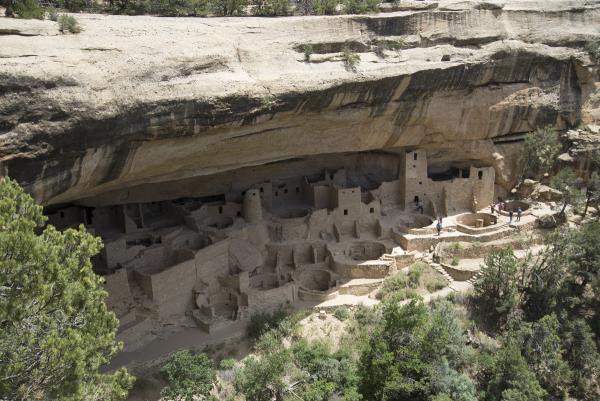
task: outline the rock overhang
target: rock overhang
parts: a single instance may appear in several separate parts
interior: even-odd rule
[[[549,124],[565,129],[579,123],[582,105],[595,84],[588,57],[579,49],[582,42],[599,38],[600,2],[551,2],[538,11],[528,2],[502,2],[502,7],[482,8],[482,2],[457,2],[426,11],[408,11],[370,16],[296,17],[277,19],[251,18],[180,19],[144,17],[80,16],[85,31],[81,35],[32,37],[9,35],[0,38],[7,62],[0,67],[1,150],[2,173],[17,178],[39,200],[47,204],[74,201],[149,184],[159,184],[234,171],[246,167],[329,154],[376,151],[395,152],[405,147],[426,147],[441,159],[481,160],[499,167],[498,156],[504,151],[489,141],[495,137],[520,133]],[[323,62],[307,63],[297,46],[303,43],[343,43],[347,40],[365,44],[357,72],[347,71],[337,55]],[[371,44],[378,37],[411,36],[419,37],[419,45],[382,58],[376,55]],[[510,173],[496,175],[505,186],[510,184]]]

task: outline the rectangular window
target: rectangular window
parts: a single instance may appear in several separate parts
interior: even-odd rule
[[[348,215],[348,210],[346,209],[344,209],[344,215]]]

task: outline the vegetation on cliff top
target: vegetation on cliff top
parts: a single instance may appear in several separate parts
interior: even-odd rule
[[[112,0],[107,2],[79,0],[57,0],[50,2],[50,8],[58,8],[73,12],[100,12],[116,14],[138,15],[181,16],[244,16],[249,15],[262,16],[313,15],[354,14],[362,14],[377,11],[379,0],[303,0],[296,4],[287,0],[257,0],[253,1],[243,0]],[[43,19],[45,11],[38,0],[0,0],[0,5],[7,7],[7,16],[15,15],[21,18],[34,18]]]

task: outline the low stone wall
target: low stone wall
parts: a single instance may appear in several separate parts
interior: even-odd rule
[[[447,263],[442,262],[441,265],[444,270],[456,281],[466,281],[472,278],[480,269],[475,270],[469,269],[468,270],[459,268],[458,266],[453,266]]]
[[[517,210],[520,206],[522,210],[522,215],[531,214],[528,210],[530,206],[528,203],[522,201],[518,201],[514,200],[515,201],[510,201],[505,203],[504,205],[504,209],[499,213],[506,216],[508,216],[510,211],[514,211],[513,212],[516,218],[516,216]]]
[[[490,233],[498,230],[508,225],[505,223],[503,224],[496,224],[484,227],[478,228],[471,227],[466,225],[457,224],[456,229],[461,232],[473,235],[480,235],[486,233]]]
[[[422,215],[409,215],[416,221],[414,223],[404,224],[404,221],[398,225],[396,229],[402,233],[418,235],[425,235],[438,233],[434,223],[434,219],[430,217]]]
[[[333,271],[344,277],[357,278],[383,278],[389,275],[390,272],[393,267],[393,262],[391,261],[379,260],[358,262],[346,256],[334,256],[333,263]]]
[[[415,262],[415,256],[412,254],[405,254],[401,255],[388,255],[388,257],[394,258],[396,266],[396,269],[401,269],[410,265]]]
[[[339,294],[349,294],[357,296],[361,296],[366,295],[377,289],[381,285],[382,281],[377,281],[379,282],[364,283],[356,285],[345,285],[339,287]]]
[[[459,225],[463,225],[468,226],[474,228],[481,228],[486,227],[497,224],[497,216],[489,213],[467,213],[457,217],[456,220]]]
[[[441,242],[455,242],[459,241],[464,242],[487,242],[503,238],[514,233],[515,230],[503,229],[498,231],[490,233],[486,233],[478,236],[467,234],[463,234],[451,236],[445,236],[437,237],[439,236],[427,237],[409,237],[402,235],[393,236],[396,241],[407,251],[424,251]]]
[[[437,232],[437,228],[435,227],[413,228],[411,228],[403,226],[399,226],[393,229],[400,231],[399,232],[407,234],[420,235],[427,235],[436,234]]]
[[[437,259],[441,258],[442,259],[456,257],[460,259],[470,259],[483,258],[489,253],[509,247],[513,249],[523,249],[528,247],[532,244],[543,244],[543,236],[533,237],[531,242],[526,242],[522,243],[518,238],[508,239],[500,243],[489,243],[491,244],[482,243],[477,246],[474,246],[473,242],[465,244],[462,248],[449,249],[447,245],[440,243],[437,245],[433,256]]]
[[[336,287],[326,291],[321,291],[311,290],[300,287],[298,289],[298,299],[305,301],[324,301],[335,298],[338,294]]]
[[[285,285],[267,290],[262,290],[250,289],[247,294],[248,298],[248,308],[250,313],[262,312],[276,309],[282,305],[293,303],[296,299],[297,289],[295,283],[287,283]]]

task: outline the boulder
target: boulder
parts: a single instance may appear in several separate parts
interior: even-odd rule
[[[562,193],[559,191],[546,185],[541,184],[537,184],[534,188],[530,196],[532,199],[545,202],[558,201],[562,200]]]
[[[566,214],[562,214],[559,212],[554,213],[546,214],[538,217],[537,224],[539,228],[544,228],[548,229],[557,227],[559,225],[563,224],[566,220]]]

